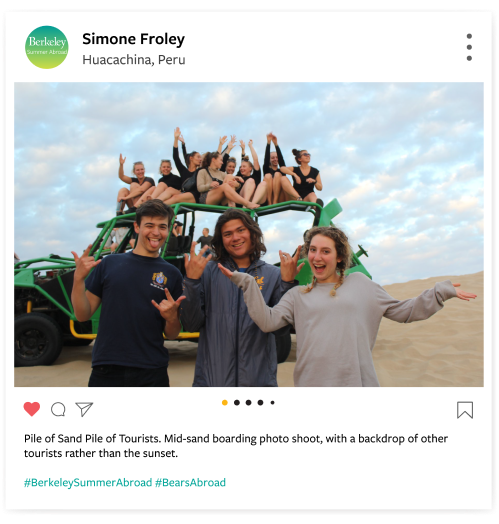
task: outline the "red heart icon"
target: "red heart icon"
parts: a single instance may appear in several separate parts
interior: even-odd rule
[[[31,416],[33,416],[37,413],[40,408],[40,404],[37,402],[32,403],[28,402],[27,401],[24,405],[24,408],[27,413]]]

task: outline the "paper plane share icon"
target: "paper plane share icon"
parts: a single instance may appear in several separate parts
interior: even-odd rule
[[[80,408],[81,412],[81,417],[83,417],[88,411],[93,404],[93,403],[89,402],[91,403],[76,403],[76,405]]]

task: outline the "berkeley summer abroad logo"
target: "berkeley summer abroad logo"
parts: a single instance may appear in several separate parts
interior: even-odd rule
[[[60,65],[65,59],[68,53],[68,42],[66,36],[58,29],[52,26],[41,26],[31,32],[26,41],[25,48],[28,59],[37,67],[45,69],[51,69]]]

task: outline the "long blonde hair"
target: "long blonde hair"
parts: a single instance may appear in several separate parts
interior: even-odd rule
[[[337,267],[336,268],[340,276],[339,280],[329,294],[332,296],[336,296],[336,290],[343,284],[345,276],[345,271],[349,268],[351,263],[352,253],[346,234],[341,230],[333,226],[329,226],[327,227],[314,227],[309,230],[306,235],[304,247],[305,254],[308,256],[309,251],[312,238],[317,235],[321,235],[333,240],[337,254],[337,256],[341,261],[337,263]],[[301,289],[303,293],[308,293],[315,287],[317,280],[314,276],[311,284]]]

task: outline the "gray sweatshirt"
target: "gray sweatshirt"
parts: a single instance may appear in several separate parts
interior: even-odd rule
[[[427,319],[441,309],[444,301],[457,296],[455,289],[450,281],[438,283],[434,288],[426,290],[418,297],[401,301],[394,299],[380,286],[361,273],[356,272],[346,276],[343,284],[338,288],[334,297],[329,295],[335,284],[317,284],[309,293],[303,293],[303,286],[293,288],[285,294],[277,305],[271,308],[266,305],[255,281],[250,275],[235,272],[231,279],[243,292],[249,315],[263,332],[272,332],[288,324],[295,326],[297,341],[297,359],[294,372],[294,386],[323,387],[360,387],[379,386],[372,358],[372,354],[382,316],[401,323],[407,323]]]

